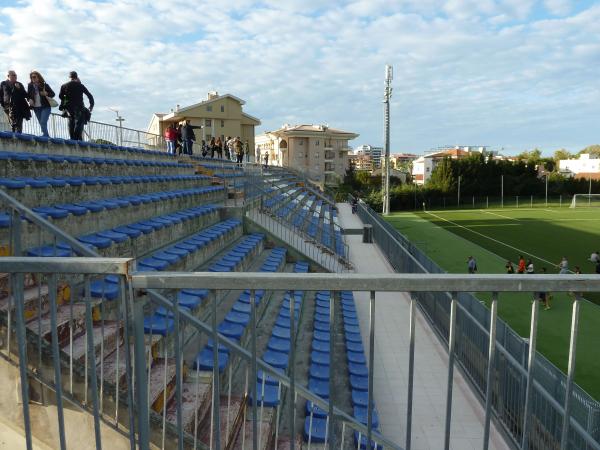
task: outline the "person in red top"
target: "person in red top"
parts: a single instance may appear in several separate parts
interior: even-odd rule
[[[525,273],[526,269],[526,263],[524,258],[521,254],[519,257],[519,259],[517,273],[521,273],[519,274]]]
[[[175,146],[177,138],[177,132],[172,123],[165,129],[164,133],[164,137],[167,145],[167,152],[173,155],[175,154]]]

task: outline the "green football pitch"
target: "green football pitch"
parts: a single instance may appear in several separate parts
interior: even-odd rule
[[[557,265],[563,256],[567,257],[571,271],[578,265],[583,273],[594,273],[595,267],[588,259],[593,250],[600,250],[600,208],[555,208],[513,209],[503,209],[424,211],[416,213],[394,213],[386,218],[396,229],[408,238],[442,268],[450,273],[467,273],[467,258],[471,255],[477,259],[478,273],[506,273],[505,266],[508,259],[516,265],[519,255],[532,260],[537,274],[545,267],[548,273],[558,273]],[[576,382],[596,399],[600,399],[600,304],[600,293],[587,296],[591,300],[582,302],[580,313],[579,332],[577,344]],[[538,335],[538,350],[564,372],[567,367],[572,300],[566,293],[554,293],[552,300],[552,308],[548,310],[540,309]],[[528,293],[509,293],[500,295],[498,307],[499,315],[521,336],[528,337],[532,295]],[[491,294],[479,294],[480,301],[490,302]]]

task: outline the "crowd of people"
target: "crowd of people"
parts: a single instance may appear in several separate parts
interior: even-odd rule
[[[0,105],[8,118],[12,132],[22,133],[24,120],[30,120],[32,116],[32,110],[38,121],[44,137],[49,137],[48,128],[48,122],[52,107],[58,107],[64,117],[68,117],[69,134],[71,139],[82,140],[83,129],[85,124],[90,120],[94,104],[94,99],[92,95],[79,78],[77,72],[73,71],[69,72],[69,80],[61,86],[58,96],[60,103],[55,100],[56,94],[40,72],[34,70],[30,72],[27,87],[17,80],[17,73],[10,69],[7,73],[7,80],[0,82]],[[85,106],[83,96],[88,98],[89,107]]]
[[[244,155],[249,163],[249,144],[247,140],[244,143],[239,137],[229,137],[219,136],[217,137],[211,137],[209,141],[201,140],[200,149],[203,157],[215,158],[215,156],[220,159],[235,160],[239,167],[244,163]],[[194,130],[203,127],[191,125],[189,119],[176,124],[171,124],[165,129],[164,134],[168,152],[174,155],[188,154],[189,155],[193,154],[193,146],[197,141]]]

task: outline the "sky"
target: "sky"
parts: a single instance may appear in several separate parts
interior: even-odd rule
[[[443,145],[487,145],[508,154],[540,147],[546,155],[561,147],[575,152],[588,145],[600,143],[600,1],[540,0],[355,0],[334,1],[300,0],[203,0],[137,1],[44,0],[0,1],[0,67],[16,70],[21,81],[27,81],[29,70],[38,69],[56,91],[67,78],[68,72],[75,69],[95,98],[94,120],[115,123],[116,114],[107,108],[118,109],[129,128],[146,129],[153,112],[168,112],[178,104],[185,106],[204,100],[208,92],[230,93],[247,101],[243,110],[263,121],[257,132],[277,129],[283,124],[321,124],[361,134],[350,145],[383,145],[383,102],[385,64],[394,66],[393,92],[391,100],[391,153],[420,153]]]

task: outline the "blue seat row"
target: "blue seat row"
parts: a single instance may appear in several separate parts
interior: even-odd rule
[[[0,160],[19,161],[31,162],[38,161],[44,162],[63,163],[102,164],[124,166],[170,167],[193,168],[193,164],[184,163],[180,163],[172,161],[158,161],[138,159],[120,159],[101,157],[92,157],[69,155],[39,153],[19,152],[8,152],[0,151]]]
[[[368,415],[368,369],[364,352],[360,330],[353,294],[351,291],[342,291],[340,295],[342,308],[346,348],[346,354],[351,390],[351,397],[353,408],[353,414],[356,420],[367,427]],[[356,432],[354,434],[355,446],[359,447],[359,439],[361,448],[366,448],[367,440],[366,436]],[[379,427],[379,417],[373,401],[372,420],[373,431],[377,431]],[[372,448],[375,448],[375,443],[372,441]]]
[[[228,338],[239,342],[250,320],[251,306],[251,292],[247,290],[240,294],[236,301],[217,328],[219,332]],[[195,360],[195,364],[194,368],[201,370],[213,370],[214,360],[214,344],[211,339],[206,346],[199,352]],[[286,251],[284,248],[276,248],[271,251],[269,256],[260,269],[261,272],[273,271],[279,271],[285,263]],[[247,238],[233,250],[227,254],[235,258],[242,257],[243,252],[249,252],[251,244],[258,245],[257,239],[261,240],[265,237],[262,235],[255,235]],[[229,358],[229,349],[220,344],[217,352],[218,368],[219,372],[223,372],[228,364]],[[255,305],[259,305],[264,295],[264,289],[255,291],[254,301]]]
[[[74,216],[79,216],[84,215],[89,212],[96,213],[106,210],[110,210],[143,204],[168,200],[178,198],[184,198],[190,196],[209,194],[225,190],[222,186],[203,186],[203,187],[151,193],[138,195],[132,195],[106,199],[92,200],[52,205],[44,205],[32,208],[33,211],[43,216],[55,219],[65,218],[70,214]],[[3,223],[0,219],[0,228],[3,228]]]
[[[67,186],[80,186],[84,184],[88,186],[99,185],[111,185],[138,183],[164,182],[177,181],[197,181],[210,179],[204,175],[146,175],[144,176],[108,176],[86,177],[24,177],[0,178],[0,186],[10,189],[21,189],[27,186],[34,188],[62,187]]]
[[[83,147],[106,150],[121,151],[126,151],[132,153],[154,155],[168,155],[167,151],[151,150],[135,147],[131,147],[119,146],[111,144],[103,144],[85,141],[37,136],[23,133],[0,132],[0,139],[25,141],[26,142],[49,143],[61,145],[65,145]]]

